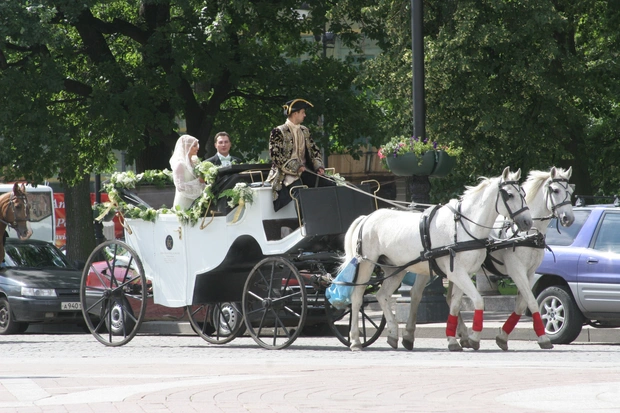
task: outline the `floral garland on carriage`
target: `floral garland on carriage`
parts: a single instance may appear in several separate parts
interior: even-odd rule
[[[194,225],[207,214],[212,202],[217,199],[212,189],[218,174],[219,167],[206,160],[198,163],[194,170],[197,177],[202,177],[205,182],[205,188],[202,193],[194,202],[190,209],[185,210],[178,206],[174,208],[163,207],[158,209],[150,208],[128,204],[122,197],[120,193],[122,189],[134,189],[142,185],[153,185],[157,187],[162,187],[173,184],[172,172],[168,169],[160,170],[150,170],[137,174],[132,171],[114,173],[103,187],[104,191],[108,193],[109,202],[94,206],[98,214],[97,220],[111,219],[117,212],[128,218],[137,219],[154,222],[159,214],[176,214],[181,223]],[[230,198],[228,205],[232,208],[238,205],[242,207],[253,202],[253,190],[245,183],[237,183],[234,188],[222,191],[217,198],[228,197]]]

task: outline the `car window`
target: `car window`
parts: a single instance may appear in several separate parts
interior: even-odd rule
[[[602,218],[594,240],[593,249],[605,252],[609,252],[620,253],[620,214],[614,213],[605,213]]]
[[[41,244],[19,243],[21,244],[9,244],[5,245],[5,259],[8,266],[17,267],[49,267],[70,268],[70,265],[62,253],[51,245]]]
[[[546,236],[546,243],[549,245],[566,246],[571,245],[590,214],[591,210],[580,210],[574,212],[575,219],[573,223],[570,227],[563,227],[557,223],[557,218],[553,218],[550,222]]]

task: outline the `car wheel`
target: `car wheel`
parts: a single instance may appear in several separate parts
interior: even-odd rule
[[[134,315],[131,306],[127,300],[119,301],[115,300],[111,305],[109,317],[105,318],[106,328],[115,336],[126,336],[128,332],[132,331],[135,326]]]
[[[18,332],[20,327],[20,323],[16,322],[12,318],[9,301],[3,296],[0,300],[0,335],[7,335],[14,334]]]
[[[542,320],[545,327],[545,332],[553,344],[569,344],[577,338],[581,331],[583,323],[583,317],[567,287],[563,286],[553,286],[547,288],[541,292],[537,299]]]

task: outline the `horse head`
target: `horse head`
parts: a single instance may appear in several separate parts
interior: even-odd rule
[[[547,207],[551,214],[556,217],[562,226],[567,227],[571,225],[574,221],[574,215],[572,207],[572,196],[575,186],[568,183],[572,173],[572,167],[566,170],[560,168],[552,167],[549,174],[549,178],[545,186],[545,196]]]
[[[496,210],[499,214],[512,219],[520,231],[527,231],[533,226],[533,221],[529,209],[525,200],[525,194],[520,185],[519,180],[521,176],[521,168],[514,172],[510,172],[510,168],[506,167],[503,172],[498,185],[498,195],[496,203]]]
[[[30,210],[27,199],[25,185],[15,183],[12,191],[0,197],[0,222],[14,229],[17,233],[19,238],[23,240],[30,238],[32,232],[29,227],[28,222],[30,218]]]

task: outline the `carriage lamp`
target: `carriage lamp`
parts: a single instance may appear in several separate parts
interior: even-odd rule
[[[56,291],[53,289],[29,288],[31,287],[22,287],[21,290],[21,295],[23,296],[40,297],[57,297]]]

